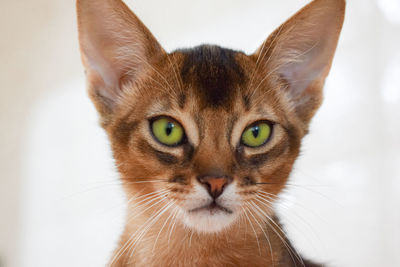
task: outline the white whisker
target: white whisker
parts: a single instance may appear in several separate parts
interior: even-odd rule
[[[263,233],[269,245],[270,252],[272,265],[275,266],[274,263],[274,259],[273,255],[272,248],[269,238],[269,236],[265,233],[264,228],[255,217],[251,211],[250,209],[249,211],[250,215],[251,215],[259,226]],[[250,207],[254,212],[254,209],[253,205],[250,205]]]
[[[130,236],[130,237],[124,244],[117,252],[111,262],[111,265],[121,257],[129,246],[130,246],[131,241],[134,237],[136,232],[135,233]],[[155,198],[146,203],[140,206],[145,206],[151,203],[156,200],[158,200],[157,202],[148,207],[144,210],[143,210],[139,213],[135,214],[134,218],[137,217],[149,209],[161,202],[165,200],[162,198],[166,196],[162,195],[166,193],[164,193],[158,196],[155,196]],[[126,221],[130,221],[132,218],[130,218]],[[156,192],[154,192],[150,194],[154,194]]]
[[[154,251],[158,240],[162,231],[169,220],[174,214],[174,212],[171,212],[167,219],[166,219],[159,232],[154,242],[153,249],[152,248],[152,252],[154,255]],[[174,211],[178,208],[176,207],[175,207]],[[174,203],[176,202],[171,202]]]
[[[264,221],[268,224],[278,237],[279,237],[291,256],[292,257],[292,252],[298,260],[302,262],[302,263],[304,267],[304,263],[303,260],[295,249],[291,247],[278,231],[267,221]],[[283,233],[284,232],[278,224],[267,214],[256,204],[252,202],[253,203],[255,208],[268,220],[280,231]],[[293,257],[292,259],[296,266],[296,264],[294,260]]]
[[[244,210],[248,208],[245,207],[245,209],[242,208],[243,211],[250,225],[253,230],[257,243],[259,251],[259,255],[261,256],[261,250],[258,237],[253,225],[250,219],[247,214],[246,210]]]

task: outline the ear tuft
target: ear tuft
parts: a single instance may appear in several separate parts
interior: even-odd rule
[[[315,0],[302,9],[272,33],[254,55],[257,59],[257,64],[262,64],[269,75],[274,75],[284,81],[287,86],[286,92],[294,105],[298,115],[305,123],[309,122],[322,101],[322,89],[325,79],[329,72],[340,34],[344,19],[345,7],[345,0]]]
[[[134,81],[141,69],[146,67],[153,58],[165,53],[162,48],[150,32],[143,24],[129,9],[121,0],[77,0],[77,7],[79,37],[82,60],[86,71],[89,93],[104,122],[111,115],[117,104],[122,94],[121,89],[121,85],[124,81],[129,80]]]

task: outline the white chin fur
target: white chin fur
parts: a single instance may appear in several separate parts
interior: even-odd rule
[[[231,213],[227,213],[223,211],[217,211],[212,213],[208,210],[202,210],[195,212],[185,212],[183,219],[184,224],[188,227],[202,233],[215,233],[220,231],[228,227],[235,221],[237,216]]]
[[[189,211],[206,205],[210,203],[211,199],[205,188],[196,184],[194,190],[182,208],[182,221],[187,227],[202,233],[215,233],[229,227],[237,218],[239,213],[237,209],[240,205],[234,184],[229,184],[218,200],[218,204],[232,211],[232,214],[221,210],[212,211],[205,209],[191,212]]]

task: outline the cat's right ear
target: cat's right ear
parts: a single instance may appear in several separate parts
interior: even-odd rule
[[[165,53],[152,34],[121,0],[77,0],[77,7],[79,38],[81,51],[81,56],[86,72],[89,93],[95,105],[101,116],[103,123],[107,123],[106,122],[118,104],[122,94],[122,84],[127,81],[134,81],[140,71],[148,65],[151,59]]]

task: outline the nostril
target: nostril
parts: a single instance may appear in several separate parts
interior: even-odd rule
[[[206,188],[211,197],[215,199],[219,197],[223,192],[223,191],[228,184],[229,184],[230,180],[228,177],[223,176],[221,177],[206,176],[198,179],[200,183],[204,185]]]

